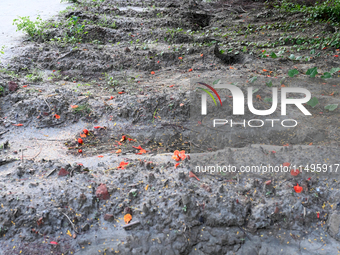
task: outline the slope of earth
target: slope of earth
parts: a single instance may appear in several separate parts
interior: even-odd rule
[[[299,13],[285,13],[256,1],[130,1],[78,1],[52,20],[45,22],[30,39],[15,49],[15,58],[3,60],[0,75],[0,146],[0,188],[1,196],[0,219],[0,245],[2,254],[269,254],[337,254],[340,240],[339,187],[337,172],[339,165],[339,108],[328,108],[339,103],[338,58],[339,34],[335,25],[313,20]],[[254,106],[258,109],[270,108],[271,89],[298,85],[312,91],[315,102],[304,106],[314,115],[309,119],[295,110],[292,115],[304,125],[284,131],[276,129],[263,135],[241,128],[230,133],[231,139],[221,147],[215,148],[205,141],[204,146],[214,148],[203,154],[189,146],[200,144],[192,132],[190,120],[192,81],[217,81],[218,77],[240,83],[242,90],[254,85]],[[192,161],[201,162],[218,156],[220,162],[237,166],[244,164],[303,165],[301,170],[283,173],[227,174],[193,173]],[[128,214],[132,216],[132,221],[123,218]],[[304,190],[295,189],[297,182]],[[185,151],[177,156],[173,153],[177,151]],[[323,169],[314,168],[318,162]]]

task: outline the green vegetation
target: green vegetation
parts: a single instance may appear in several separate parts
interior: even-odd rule
[[[15,25],[17,26],[17,30],[15,31],[19,31],[24,30],[22,31],[26,33],[32,38],[33,38],[37,35],[41,35],[43,30],[43,24],[42,19],[38,16],[36,19],[36,21],[31,21],[29,17],[29,16],[20,17],[19,15],[19,18],[13,20],[13,25]]]
[[[327,21],[334,21],[339,22],[340,20],[340,0],[328,0],[314,3],[316,4],[309,6],[305,5],[307,4],[301,5],[299,4],[294,1],[284,0],[282,1],[281,1],[274,7],[279,8],[285,11],[292,12],[301,12],[307,14],[310,18],[315,19],[319,19]]]

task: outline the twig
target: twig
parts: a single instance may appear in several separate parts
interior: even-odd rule
[[[1,133],[0,132],[0,136],[1,136],[6,133],[10,131],[8,130],[5,131]]]
[[[78,234],[79,234],[76,230],[74,225],[70,219],[66,214],[62,212],[62,214],[64,214],[67,218],[71,224],[74,231]]]
[[[45,98],[43,98],[49,109],[49,112],[51,112],[51,110],[50,106]]]
[[[45,178],[47,178],[51,175],[56,171],[56,168],[52,170]]]
[[[128,224],[122,227],[124,228],[124,229],[135,225],[140,224],[140,221],[135,221],[137,222],[133,222]]]
[[[29,159],[27,160],[32,160],[36,158],[41,152],[42,150],[42,146],[37,142],[40,147],[40,150],[36,155]]]
[[[43,128],[56,126],[64,123],[65,121],[62,122],[49,125],[42,126],[38,126],[35,128]]]
[[[239,229],[244,232],[245,235],[247,236],[250,241],[251,239],[247,233],[246,233],[244,229],[242,229],[239,225],[238,227]]]

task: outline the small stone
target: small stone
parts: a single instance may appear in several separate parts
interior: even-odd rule
[[[148,215],[149,214],[149,210],[145,203],[144,202],[142,210],[145,215]]]
[[[87,223],[81,227],[81,230],[84,231],[88,231],[90,227],[91,226]]]
[[[186,177],[184,172],[182,171],[181,170],[178,174],[179,180],[184,180],[185,178]]]
[[[106,200],[109,199],[110,196],[108,192],[107,188],[105,184],[99,184],[101,185],[97,188],[96,193],[95,193],[98,199]]]
[[[58,174],[58,176],[66,176],[70,173],[67,171],[63,168],[61,168]]]
[[[149,176],[148,180],[150,181],[148,182],[152,182],[156,179],[153,173],[150,173]]]
[[[8,84],[8,87],[9,91],[14,91],[18,89],[18,84],[12,81],[11,80]]]
[[[104,216],[104,220],[107,221],[112,222],[114,220],[114,216],[111,214],[105,214]]]
[[[123,50],[126,52],[131,52],[131,50],[127,47]]]

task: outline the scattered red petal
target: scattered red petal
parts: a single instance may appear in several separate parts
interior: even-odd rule
[[[53,116],[57,119],[60,119],[60,116],[57,114],[56,114]]]
[[[154,75],[156,73],[153,71],[151,71],[151,74]]]
[[[105,156],[101,155],[98,155],[99,158],[103,158]]]
[[[176,163],[175,166],[175,170],[180,164],[180,163]]]
[[[190,72],[194,70],[191,68],[187,71]]]
[[[302,187],[297,184],[298,185],[294,186],[294,189],[296,193],[301,193],[303,191],[303,187]]]
[[[286,162],[284,163],[283,164],[284,167],[289,167],[290,165],[290,163],[288,162]]]
[[[195,174],[190,171],[189,172],[189,177],[193,177],[197,179],[199,182],[200,180]]]
[[[80,137],[85,138],[86,136],[86,134],[80,134]]]
[[[21,86],[25,88],[29,86],[27,85],[23,85],[24,86]]]
[[[168,86],[171,88],[175,86],[173,85]]]
[[[118,94],[124,94],[126,92],[118,92]]]
[[[78,138],[78,142],[79,144],[83,144],[83,140],[80,138]]]
[[[86,129],[83,129],[84,134],[88,135],[89,133],[90,132]]]
[[[125,166],[129,164],[130,163],[126,162],[123,161],[119,163],[121,164],[118,166],[118,169],[125,169]]]
[[[300,173],[299,169],[293,169],[292,168],[291,173],[292,176],[296,176]]]
[[[17,124],[12,124],[15,126],[23,126],[23,124],[19,124],[21,123]]]
[[[80,149],[79,148],[78,153],[82,153],[82,149]]]

